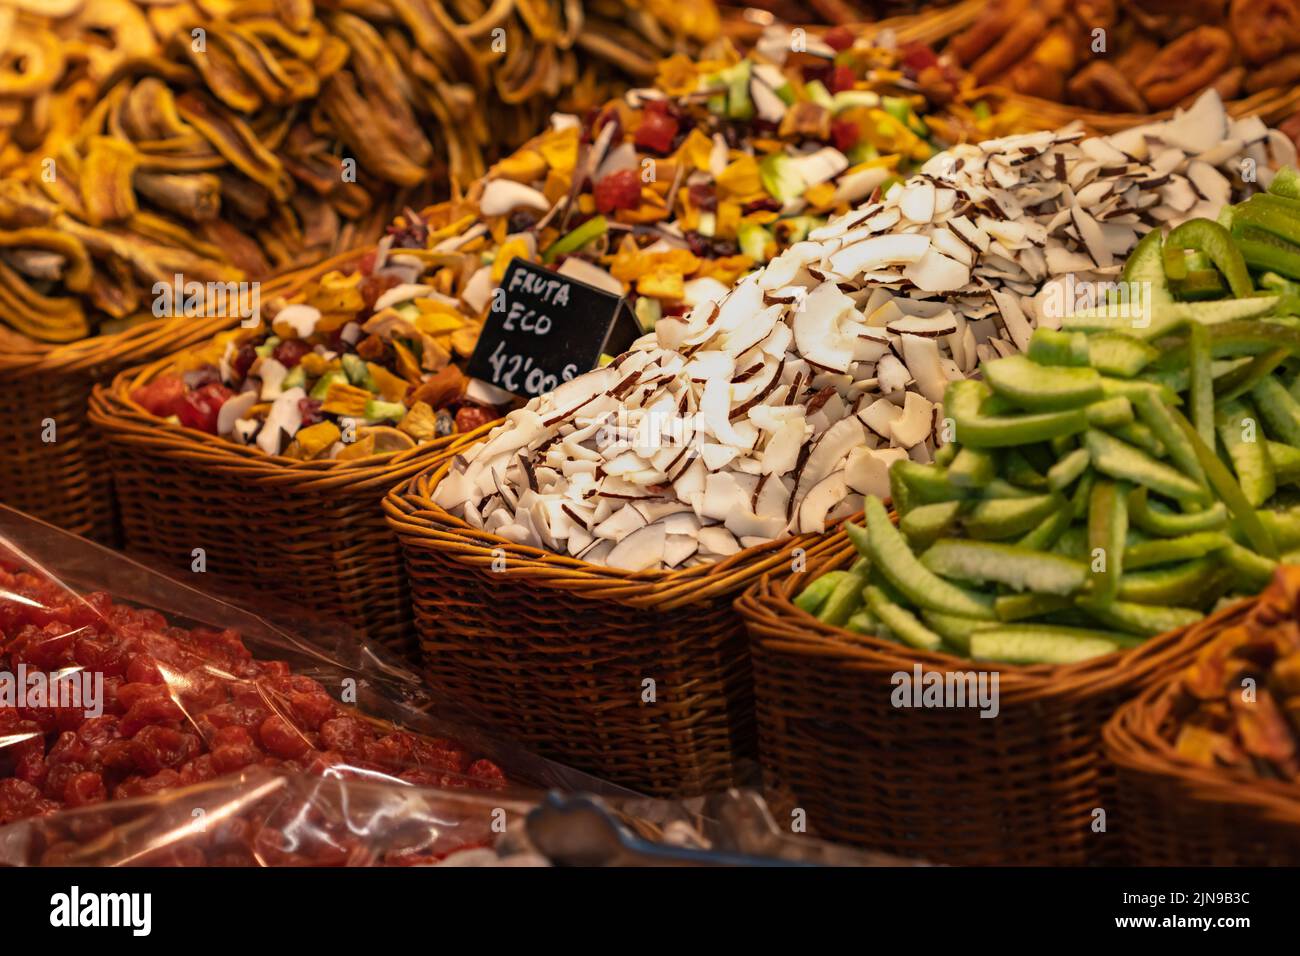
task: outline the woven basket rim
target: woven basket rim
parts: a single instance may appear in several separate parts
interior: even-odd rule
[[[727,590],[740,590],[759,575],[787,562],[799,548],[810,555],[822,553],[828,536],[811,533],[781,539],[742,550],[714,564],[674,570],[631,571],[599,565],[525,545],[473,527],[433,502],[432,494],[460,452],[485,438],[496,424],[488,424],[477,432],[468,433],[446,451],[443,459],[393,488],[384,499],[384,509],[393,528],[410,541],[412,534],[454,543],[474,557],[450,555],[462,563],[491,565],[496,551],[509,554],[509,568],[516,573],[539,574],[564,573],[567,589],[578,591],[615,589],[623,603],[651,602],[665,609],[691,603],[690,592],[705,582],[716,585],[719,580],[734,576]]]
[[[1064,665],[1023,665],[971,659],[942,651],[929,652],[826,624],[792,603],[796,587],[831,565],[842,565],[857,552],[842,528],[834,531],[835,547],[822,553],[805,571],[788,574],[765,573],[736,603],[739,610],[754,627],[754,639],[790,652],[817,646],[819,657],[886,670],[912,669],[917,664],[944,671],[980,669],[999,671],[1002,690],[1034,697],[1062,698],[1076,694],[1091,696],[1117,685],[1128,683],[1153,670],[1180,647],[1188,633],[1219,625],[1221,621],[1241,612],[1250,601],[1237,602],[1189,626],[1152,637],[1141,645],[1076,663]],[[766,617],[782,625],[778,630],[763,622]]]
[[[1181,670],[1176,676],[1154,685],[1120,707],[1103,728],[1102,736],[1109,758],[1119,767],[1175,785],[1191,799],[1209,803],[1229,805],[1264,813],[1273,819],[1300,828],[1300,785],[1262,777],[1234,768],[1210,768],[1194,763],[1178,754],[1171,743],[1159,733],[1159,727],[1173,702],[1182,676]]]

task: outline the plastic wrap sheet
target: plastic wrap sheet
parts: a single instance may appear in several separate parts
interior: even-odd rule
[[[262,828],[270,811],[283,816],[298,798],[304,812],[364,782],[390,793],[374,804],[379,820],[400,817],[411,786],[493,793],[496,809],[507,794],[551,788],[627,793],[472,730],[430,697],[418,678],[377,648],[315,624],[304,624],[309,636],[290,634],[258,617],[110,552],[8,509],[0,509],[0,825],[90,807],[78,827],[113,819],[112,803],[130,801],[129,815],[153,800],[208,813],[218,807],[243,807]],[[425,842],[445,849],[442,829]],[[256,862],[275,858],[254,848],[248,851]],[[173,803],[177,789],[193,794]],[[149,849],[131,848],[123,860]]]

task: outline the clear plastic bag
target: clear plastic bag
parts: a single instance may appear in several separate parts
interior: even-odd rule
[[[135,798],[164,800],[167,792],[209,783],[220,793],[234,785],[228,775],[264,770],[290,795],[319,785],[320,779],[502,793],[553,788],[627,793],[471,729],[429,696],[420,679],[381,650],[340,632],[309,624],[310,636],[296,635],[112,552],[7,509],[0,509],[0,825],[84,806]]]

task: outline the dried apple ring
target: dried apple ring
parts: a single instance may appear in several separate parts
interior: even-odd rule
[[[1164,109],[1174,105],[1190,93],[1205,87],[1226,70],[1230,63],[1234,49],[1232,38],[1226,31],[1216,27],[1202,26],[1184,35],[1162,49],[1148,67],[1139,74],[1136,83],[1138,89],[1153,109]]]
[[[1300,46],[1300,0],[1232,0],[1228,23],[1246,60],[1259,64],[1268,63],[1284,52]]]
[[[28,97],[51,89],[63,73],[64,59],[58,39],[48,30],[19,28],[14,30],[5,49],[0,52],[0,96]]]

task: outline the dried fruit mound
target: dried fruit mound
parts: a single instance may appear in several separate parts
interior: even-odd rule
[[[773,27],[757,39],[754,51],[741,58],[729,49],[704,62],[677,55],[662,62],[654,85],[633,90],[582,117],[556,114],[549,130],[491,168],[477,200],[481,218],[472,231],[491,236],[499,271],[512,255],[552,264],[564,273],[615,292],[632,291],[641,323],[648,329],[661,314],[675,315],[707,296],[718,297],[738,277],[798,241],[830,217],[912,172],[937,149],[926,119],[927,97],[917,93],[912,57],[929,51],[879,46],[842,28],[811,36],[793,53],[789,28]],[[471,305],[480,309],[488,290],[470,289]]]
[[[131,399],[150,413],[182,425],[298,460],[357,459],[409,449],[422,442],[473,429],[499,416],[494,400],[463,375],[452,359],[471,355],[481,326],[465,316],[458,301],[437,291],[453,268],[445,263],[461,258],[448,251],[430,269],[409,250],[437,246],[444,234],[409,212],[378,248],[351,273],[332,271],[308,284],[291,302],[270,302],[271,330],[229,332],[179,358],[175,369],[132,391]]]
[[[1281,568],[1249,618],[1208,645],[1182,676],[1178,686],[1178,696],[1160,733],[1174,746],[1178,755],[1198,765],[1238,769],[1268,779],[1280,779],[1300,784],[1300,567],[1289,566]]]
[[[523,142],[555,105],[585,111],[634,78],[648,78],[662,55],[695,50],[718,32],[718,16],[711,0],[695,3],[590,4],[543,0],[495,3],[394,0],[341,4],[291,0],[270,4],[197,0],[140,4],[131,0],[41,0],[7,12],[0,49],[0,304],[0,319],[26,335],[48,342],[71,342],[149,311],[152,285],[178,274],[199,282],[263,278],[277,269],[371,242],[396,210],[428,201],[431,184],[468,183],[480,177],[493,154]]]
[[[49,579],[0,564],[0,666],[12,675],[72,668],[103,675],[103,716],[87,717],[83,708],[37,708],[0,706],[0,824],[108,800],[149,795],[255,766],[317,774],[376,776],[427,786],[492,789],[504,786],[506,777],[494,763],[474,756],[454,740],[429,738],[381,727],[336,703],[318,681],[294,674],[283,661],[255,660],[236,631],[173,627],[160,613],[117,604],[104,592],[78,597]]]
[[[1006,85],[1020,93],[1103,111],[1142,113],[1187,104],[1206,89],[1215,89],[1224,99],[1295,83],[1300,77],[1300,2],[1296,0],[1242,0],[1205,4],[1156,3],[1151,0],[1122,4],[1107,0],[1066,3],[1062,0],[999,0],[988,5],[974,24],[951,39],[942,52],[970,71],[978,83]]]

